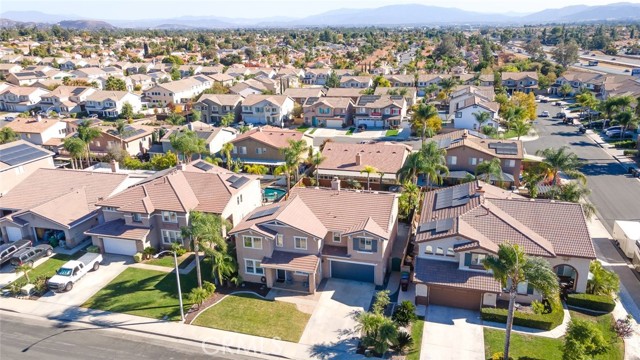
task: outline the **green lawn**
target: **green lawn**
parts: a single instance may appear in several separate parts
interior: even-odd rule
[[[267,300],[248,294],[240,294],[227,297],[219,303],[200,314],[192,324],[270,338],[277,337],[285,341],[298,342],[311,315],[296,310],[295,304]]]
[[[41,276],[52,277],[59,268],[69,260],[76,259],[85,254],[85,252],[81,251],[71,256],[60,254],[56,254],[29,272],[29,277],[32,281],[37,278]],[[21,286],[26,285],[26,279],[22,276],[13,283]]]
[[[310,134],[314,134],[316,132],[317,128],[313,128],[309,133]]]
[[[535,336],[512,333],[512,339],[510,352],[510,356],[515,360],[544,360],[561,359],[562,355],[563,339],[553,339]],[[591,316],[571,311],[571,318],[578,318],[595,322],[602,331],[605,337],[612,340],[612,346],[607,353],[595,357],[594,360],[622,360],[624,357],[624,346],[623,342],[617,339],[614,331],[612,331],[611,326],[613,319],[611,314],[607,314],[599,316]],[[492,354],[503,351],[505,331],[501,330],[484,328],[485,350],[485,354],[486,358],[490,358]]]
[[[175,267],[173,254],[156,259],[152,258],[144,262],[146,264],[160,266],[173,268]],[[192,262],[196,255],[188,253],[178,258],[178,265],[181,269],[186,267]]]
[[[311,126],[304,124],[306,125],[302,125],[295,129],[297,130],[297,131],[305,133],[303,132],[306,132],[310,127]]]
[[[413,322],[411,330],[411,335],[413,339],[413,344],[412,348],[407,355],[407,360],[419,360],[424,326],[424,320],[417,320]]]
[[[118,312],[159,319],[166,317],[171,320],[179,320],[180,314],[175,274],[143,269],[128,268],[81,306],[106,311]],[[193,305],[185,298],[191,289],[197,286],[196,270],[186,275],[181,275],[181,285],[185,312]],[[202,269],[203,281],[210,281],[211,266],[208,259],[202,262]]]
[[[399,130],[397,129],[389,129],[391,130],[387,130],[385,136],[389,137],[393,136],[397,136],[399,134]]]

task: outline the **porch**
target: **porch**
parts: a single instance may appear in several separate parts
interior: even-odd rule
[[[307,293],[311,293],[315,292],[310,289],[309,282],[309,274],[296,274],[296,272],[279,269],[275,269],[275,279],[272,288],[273,289],[285,290],[295,292]]]
[[[262,261],[261,266],[265,271],[266,283],[269,288],[311,294],[316,293],[316,283],[319,260],[318,256],[307,254],[301,254],[282,251],[274,251],[271,257],[266,258]]]

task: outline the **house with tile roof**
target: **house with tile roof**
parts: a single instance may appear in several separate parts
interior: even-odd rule
[[[375,90],[373,95],[400,95],[404,96],[407,102],[407,106],[410,107],[417,103],[417,94],[418,90],[414,87],[382,87],[378,86]]]
[[[55,146],[60,144],[62,140],[67,136],[67,127],[66,123],[57,119],[45,119],[39,115],[34,118],[17,118],[4,126],[11,129],[22,138],[21,139],[25,140],[33,144],[47,146]]]
[[[501,77],[502,85],[509,94],[511,94],[514,92],[522,92],[527,93],[538,90],[538,76],[537,72],[533,71],[534,72],[502,72]]]
[[[364,89],[369,88],[373,86],[373,79],[369,76],[342,76],[340,79],[340,88],[355,88]]]
[[[580,293],[585,292],[589,273],[589,264],[597,258],[581,204],[528,199],[482,182],[471,182],[426,193],[415,237],[416,241],[413,280],[416,285],[416,303],[445,305],[476,310],[483,306],[496,306],[496,301],[508,299],[508,295],[502,292],[502,286],[483,265],[483,260],[490,255],[496,255],[500,244],[506,243],[517,244],[530,256],[540,257],[548,261],[557,275],[560,286],[566,290]],[[518,285],[517,303],[526,303],[541,299],[541,295],[525,282]]]
[[[242,96],[235,94],[203,94],[193,106],[194,109],[201,111],[201,118],[204,123],[210,123],[219,124],[222,118],[229,113],[234,113],[234,122],[238,120],[241,110],[241,105],[243,98]]]
[[[39,105],[42,110],[46,112],[53,111],[64,114],[77,113],[82,111],[81,105],[86,101],[88,96],[94,93],[96,89],[92,87],[70,86],[59,86],[50,92],[42,95]]]
[[[2,238],[6,241],[14,241],[22,239],[28,239],[34,242],[48,242],[52,239],[65,242],[67,247],[73,247],[86,239],[85,231],[99,223],[99,209],[96,203],[120,191],[130,184],[127,174],[104,173],[98,173],[76,170],[40,168],[32,173],[0,198],[0,227],[2,231]],[[46,184],[46,190],[34,191],[34,189],[42,189]]]
[[[304,123],[310,126],[317,127],[337,128],[340,129],[351,125],[354,111],[354,102],[348,97],[332,98],[334,97],[312,97],[307,99],[303,106],[303,113]]]
[[[12,112],[23,112],[32,110],[37,107],[38,104],[43,96],[50,92],[47,90],[36,87],[14,86],[9,86],[0,92],[0,110]]]
[[[318,98],[324,96],[325,89],[321,88],[295,88],[291,87],[286,89],[282,94],[291,97],[297,104],[304,105],[306,101],[310,98]]]
[[[493,87],[485,87],[469,85],[463,85],[455,88],[451,93],[449,105],[449,115],[453,123],[455,128],[460,129],[478,130],[483,126],[490,126],[496,128],[499,126],[499,116],[498,114],[500,106],[495,100],[495,93]],[[490,117],[488,121],[480,125],[477,120],[475,114],[488,113]]]
[[[176,152],[171,145],[170,138],[175,134],[178,136],[186,131],[194,131],[198,137],[204,140],[208,153],[215,154],[221,151],[223,144],[231,141],[236,138],[238,132],[236,129],[229,127],[217,127],[201,122],[192,122],[185,125],[171,127],[160,140],[163,153],[169,151]]]
[[[337,179],[330,188],[293,188],[287,200],[261,207],[248,214],[230,233],[235,238],[240,274],[245,281],[263,283],[268,287],[313,294],[323,278],[338,278],[383,284],[385,275],[391,268],[390,259],[397,233],[398,200],[396,194],[354,191],[341,189]]]
[[[289,120],[294,107],[294,100],[285,95],[268,95],[250,94],[242,102],[242,108],[241,112],[242,122],[253,124],[261,124],[272,125],[282,127],[285,121]]]
[[[283,129],[271,126],[263,126],[254,128],[244,133],[239,135],[230,142],[234,145],[231,156],[235,160],[239,160],[246,164],[257,164],[266,166],[271,170],[285,163],[284,155],[281,150],[288,147],[291,141],[306,141],[307,147],[313,144],[312,139],[297,130]]]
[[[124,132],[119,135],[114,126],[98,126],[101,132],[100,136],[92,140],[89,145],[91,153],[101,156],[107,155],[110,149],[115,147],[119,147],[130,155],[133,156],[146,153],[152,145],[152,135],[155,130],[151,127],[134,124],[124,126]]]
[[[189,226],[190,212],[196,211],[218,215],[233,225],[239,224],[241,219],[263,203],[259,179],[250,175],[239,175],[197,159],[190,165],[182,164],[143,181],[115,195],[98,201],[104,221],[85,232],[87,236],[91,236],[93,244],[100,247],[102,252],[127,255],[132,255],[148,247],[159,249],[170,248],[173,243],[178,242],[189,248],[188,240],[181,237],[181,227]]]
[[[125,103],[129,103],[132,107],[134,113],[138,112],[142,109],[141,96],[125,91],[114,91],[98,90],[88,95],[85,104],[86,111],[90,114],[95,114],[102,117],[115,118],[119,116]]]
[[[155,106],[164,107],[171,103],[176,104],[181,104],[189,102],[193,98],[199,95],[207,89],[211,88],[214,84],[214,80],[205,75],[197,75],[170,82],[159,84],[143,92],[143,100]],[[147,75],[154,77],[153,73]]]
[[[51,169],[55,167],[53,159],[54,153],[23,140],[18,140],[0,145],[0,198],[18,184],[40,168],[49,168]]]
[[[408,109],[406,99],[401,95],[361,95],[355,105],[354,124],[357,126],[366,126],[369,128],[390,128],[399,126],[401,122],[406,120],[406,116]]]

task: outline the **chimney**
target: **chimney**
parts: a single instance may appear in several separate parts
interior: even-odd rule
[[[110,163],[111,172],[116,173],[120,172],[119,171],[119,165],[118,161],[114,160],[111,160]]]
[[[177,171],[178,170],[181,171],[185,171],[186,169],[186,164],[182,163],[181,163],[176,166]]]
[[[361,165],[361,154],[359,152],[356,154],[355,161],[356,165]]]
[[[476,194],[480,195],[484,195],[485,191],[483,188],[483,185],[479,182],[477,183]]]
[[[43,121],[42,120],[41,114],[40,116],[39,113],[36,117],[36,121],[39,122]]]
[[[341,182],[339,178],[335,176],[331,182],[331,189],[334,190],[340,191],[341,189]]]

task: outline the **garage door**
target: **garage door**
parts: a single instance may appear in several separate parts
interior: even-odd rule
[[[342,128],[343,121],[341,120],[326,120],[326,127],[329,128],[338,128],[338,129]]]
[[[103,241],[104,249],[105,253],[117,254],[124,255],[134,255],[137,251],[137,247],[136,245],[137,241],[133,240],[127,240],[111,238],[104,238]]]
[[[476,291],[434,286],[432,285],[428,287],[428,292],[429,304],[440,305],[462,308],[476,310],[480,308],[482,292]]]
[[[22,239],[22,232],[20,228],[10,227],[6,227],[7,236],[9,241],[12,242],[17,241]]]
[[[345,262],[331,260],[331,277],[336,278],[366,282],[374,282],[375,274],[375,266],[369,265]]]

